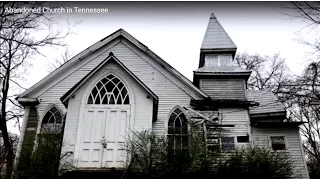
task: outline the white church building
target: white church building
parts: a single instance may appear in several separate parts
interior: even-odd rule
[[[189,122],[192,117],[190,112],[204,116],[209,112],[215,111],[224,116],[219,123],[229,129],[219,139],[220,148],[229,150],[233,150],[239,147],[252,144],[265,144],[274,150],[285,151],[289,152],[294,160],[296,177],[309,178],[303,150],[299,133],[299,123],[285,122],[286,112],[283,104],[269,91],[247,90],[247,81],[251,73],[250,71],[234,66],[232,62],[235,56],[237,47],[215,16],[211,14],[200,49],[199,67],[194,67],[193,82],[188,79],[176,70],[147,47],[123,29],[118,30],[85,49],[60,67],[35,84],[17,97],[18,102],[24,106],[24,120],[15,165],[19,170],[20,159],[33,153],[27,151],[27,146],[35,146],[37,137],[48,128],[56,129],[56,133],[62,133],[61,157],[69,152],[60,162],[59,172],[105,168],[121,168],[126,160],[126,151],[118,145],[125,144],[125,138],[130,132],[151,129],[154,133],[171,135],[174,147],[185,148],[183,143],[187,130],[183,130],[178,134],[171,134],[167,129],[178,127],[187,128]],[[70,166],[64,166],[68,162]],[[215,137],[211,137],[215,142]]]

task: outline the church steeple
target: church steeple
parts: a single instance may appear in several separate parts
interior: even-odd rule
[[[216,99],[245,99],[245,84],[251,73],[251,71],[234,66],[232,61],[233,61],[237,48],[233,41],[221,25],[214,14],[212,13],[203,39],[200,51],[199,67],[200,68],[194,71],[194,76],[193,83],[202,90],[208,94],[211,98]]]
[[[230,37],[221,25],[214,14],[215,13],[212,13],[206,30],[205,35],[202,42],[201,49],[202,52],[215,51],[219,50],[223,50],[236,51],[237,47],[236,46]]]
[[[230,61],[234,58],[237,48],[235,44],[227,33],[222,26],[214,14],[215,13],[212,13],[207,26],[206,30],[205,35],[202,42],[200,55],[199,68],[205,66],[205,61],[206,55],[210,54],[211,55],[219,55],[217,54],[224,55],[229,55],[229,59],[226,61]],[[220,64],[220,60],[217,60],[218,65]],[[229,62],[227,62],[222,62],[222,64],[225,64]],[[225,59],[228,57],[224,56],[223,58]]]

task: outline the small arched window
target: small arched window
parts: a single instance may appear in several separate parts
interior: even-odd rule
[[[91,91],[87,101],[87,104],[129,104],[129,95],[127,89],[124,84],[120,79],[115,76],[111,74],[109,74],[109,75],[100,80]]]
[[[41,131],[42,132],[50,132],[54,133],[55,132],[60,131],[62,122],[62,118],[63,118],[61,113],[58,109],[57,107],[53,106],[45,115],[42,120]]]
[[[188,123],[186,115],[184,114],[184,110],[180,107],[178,106],[173,110],[169,117],[168,124],[168,137],[169,153],[176,155],[182,155],[183,157],[187,157],[188,155],[189,138],[188,137]]]

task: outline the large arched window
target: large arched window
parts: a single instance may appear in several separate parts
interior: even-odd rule
[[[42,120],[41,131],[43,133],[58,133],[61,131],[62,119],[63,118],[62,114],[58,109],[57,107],[53,106],[45,115]]]
[[[171,155],[182,155],[183,157],[187,157],[188,155],[189,138],[188,137],[188,123],[186,115],[184,114],[184,110],[179,106],[178,106],[174,108],[169,117],[168,124],[168,139],[169,153],[171,153]]]
[[[115,76],[111,74],[109,74],[109,75],[100,80],[91,91],[87,101],[87,104],[129,104],[129,95],[127,89],[124,84],[120,79]]]

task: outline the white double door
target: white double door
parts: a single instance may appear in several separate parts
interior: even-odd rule
[[[130,105],[108,105],[103,107],[95,106],[97,107],[91,106],[85,107],[82,122],[80,148],[79,150],[78,167],[95,168],[99,168],[103,167],[110,168],[114,167],[116,168],[123,167],[126,162],[126,158],[125,143],[128,135],[129,119]]]

